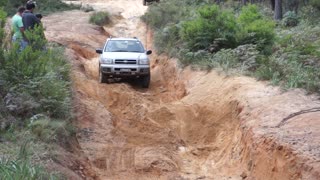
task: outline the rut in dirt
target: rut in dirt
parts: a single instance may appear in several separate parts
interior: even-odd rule
[[[265,108],[254,99],[260,98],[261,102],[269,102],[264,97],[267,93],[272,94],[274,90],[261,85],[256,85],[253,80],[221,77],[214,73],[194,72],[188,69],[180,70],[176,61],[163,56],[152,55],[151,85],[149,89],[142,89],[134,83],[126,82],[120,82],[109,84],[98,84],[98,56],[93,50],[102,46],[109,35],[120,37],[138,37],[148,49],[152,49],[152,33],[139,19],[146,9],[139,0],[128,1],[97,0],[93,1],[83,1],[100,10],[107,10],[114,13],[113,26],[101,28],[94,25],[88,24],[90,14],[79,11],[64,12],[47,17],[44,22],[47,30],[46,35],[49,40],[66,46],[68,55],[73,67],[72,73],[76,119],[75,123],[78,128],[77,138],[84,156],[88,158],[90,164],[88,168],[96,175],[86,178],[107,179],[235,179],[251,178],[280,179],[300,179],[303,171],[311,174],[306,162],[298,159],[289,147],[280,145],[274,137],[270,138],[254,135],[272,131],[268,129],[259,129],[263,123],[270,123],[274,121],[258,121],[261,115],[254,112],[262,113]],[[298,104],[306,104],[306,99]],[[318,104],[307,103],[312,107]],[[264,111],[273,113],[272,109]],[[65,24],[71,25],[66,28]],[[308,170],[301,170],[302,167]]]

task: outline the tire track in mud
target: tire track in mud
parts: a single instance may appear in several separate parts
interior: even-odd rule
[[[299,172],[299,165],[288,147],[282,146],[280,153],[277,142],[266,138],[259,138],[253,139],[254,133],[245,123],[250,116],[250,107],[247,99],[240,99],[248,94],[246,89],[249,86],[244,86],[236,80],[225,79],[213,74],[207,75],[186,70],[180,73],[175,62],[163,56],[152,55],[152,65],[151,85],[149,89],[141,89],[137,84],[129,82],[121,82],[109,84],[98,84],[98,59],[93,50],[103,45],[107,35],[137,37],[146,43],[147,47],[152,47],[152,33],[147,31],[146,27],[138,18],[145,10],[140,0],[125,1],[127,0],[109,1],[98,0],[93,2],[101,9],[113,9],[117,17],[113,19],[114,26],[104,27],[105,32],[93,25],[88,24],[89,14],[78,11],[65,12],[50,16],[45,21],[47,28],[46,34],[49,40],[59,43],[68,47],[67,52],[73,68],[72,75],[73,83],[76,124],[79,129],[77,136],[78,141],[85,157],[89,159],[92,169],[96,174],[96,179],[215,179],[241,179],[247,177],[269,177],[265,179],[276,179],[280,177],[296,179],[302,176]],[[257,96],[266,95],[250,91]],[[242,81],[249,84],[252,82],[245,79]],[[119,4],[125,5],[119,9]],[[64,25],[70,23],[70,28]],[[252,100],[251,104],[258,104]],[[254,124],[256,120],[248,123]]]

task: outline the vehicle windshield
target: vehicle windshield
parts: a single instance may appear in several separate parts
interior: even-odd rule
[[[143,53],[144,51],[144,49],[140,42],[135,40],[109,40],[104,50],[106,52],[130,52]]]

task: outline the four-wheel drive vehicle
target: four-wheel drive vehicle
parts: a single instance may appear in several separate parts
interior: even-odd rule
[[[159,0],[143,0],[143,5],[146,6],[148,2],[149,3],[150,3],[154,1],[157,2],[161,1]]]
[[[139,80],[144,88],[148,88],[150,81],[150,65],[148,56],[153,52],[150,50],[146,51],[143,46],[140,40],[136,38],[108,38],[103,49],[97,49],[96,52],[100,54],[99,67],[99,83],[109,83],[109,80],[115,78],[120,78],[124,79],[133,78],[139,79]]]

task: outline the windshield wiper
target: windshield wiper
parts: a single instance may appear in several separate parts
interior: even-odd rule
[[[113,52],[129,52],[126,50],[116,50],[114,51],[110,51]]]
[[[129,51],[132,52],[141,53],[141,51]]]

